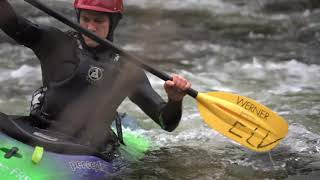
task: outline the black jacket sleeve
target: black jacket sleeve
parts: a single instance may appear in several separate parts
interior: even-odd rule
[[[29,21],[28,20],[17,15],[10,4],[5,0],[0,0],[0,28],[9,36],[19,43],[26,46],[30,48],[34,45],[41,39],[43,33],[39,26]]]
[[[143,111],[165,130],[170,132],[174,130],[178,125],[180,121],[182,114],[182,102],[176,102],[170,101],[166,103],[152,87],[145,73],[142,70],[141,73],[140,80],[133,94],[129,97],[131,101],[138,105]]]

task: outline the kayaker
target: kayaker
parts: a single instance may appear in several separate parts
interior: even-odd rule
[[[18,15],[7,0],[0,0],[0,28],[8,35],[20,44],[32,49],[35,54],[40,61],[42,73],[43,87],[39,88],[33,95],[30,113],[30,121],[36,126],[65,133],[78,138],[83,143],[87,143],[92,146],[107,154],[115,150],[121,140],[121,123],[117,117],[117,108],[127,96],[163,129],[167,131],[173,131],[179,124],[182,113],[182,100],[186,94],[185,90],[191,87],[190,82],[181,76],[173,74],[173,80],[164,82],[164,88],[169,100],[165,102],[152,87],[144,71],[120,56],[112,50],[101,46],[92,40],[74,31],[64,32],[54,27],[36,24]],[[115,30],[122,16],[123,8],[123,0],[74,0],[74,6],[79,24],[83,27],[101,37],[112,41]],[[111,129],[111,123],[116,120],[118,138]]]

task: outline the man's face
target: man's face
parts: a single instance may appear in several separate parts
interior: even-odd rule
[[[88,30],[92,32],[101,38],[105,39],[107,36],[109,32],[109,30],[110,20],[108,15],[104,13],[94,11],[82,10],[80,12],[80,25]],[[99,45],[99,44],[87,37],[83,35],[84,40],[88,47],[93,47],[93,48]]]

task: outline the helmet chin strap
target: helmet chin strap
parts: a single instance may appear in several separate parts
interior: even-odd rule
[[[114,33],[117,26],[122,17],[122,14],[119,13],[115,14],[109,14],[110,22],[109,28],[110,26],[109,32],[107,36],[107,39],[112,42],[113,42]]]

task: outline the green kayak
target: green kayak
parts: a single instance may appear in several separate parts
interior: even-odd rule
[[[113,166],[114,161],[106,159],[105,157],[94,149],[85,145],[75,143],[71,137],[66,136],[30,126],[30,123],[22,118],[16,118],[0,114],[0,179],[4,179],[9,180],[14,179],[29,180],[33,179],[37,180],[60,179],[60,180],[69,179],[79,180],[80,179],[108,179],[109,176],[114,176],[119,170]],[[148,149],[150,145],[150,141],[146,138],[136,133],[128,128],[124,128],[123,136],[126,145],[121,145],[120,150],[121,154],[125,154],[121,159],[140,159]],[[128,116],[124,116],[122,121],[136,121]]]

